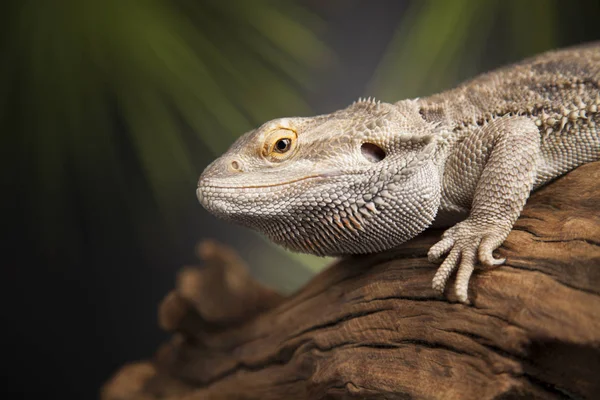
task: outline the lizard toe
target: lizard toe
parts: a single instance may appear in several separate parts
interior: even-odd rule
[[[478,255],[481,263],[486,266],[495,266],[503,264],[506,260],[506,258],[497,258],[493,256],[493,251],[501,245],[504,240],[504,238],[498,235],[486,235],[482,241],[479,247]]]
[[[450,251],[454,245],[455,241],[453,237],[447,236],[442,238],[442,239],[432,246],[428,252],[428,260],[433,263],[437,263],[440,262],[442,256]]]
[[[432,288],[438,292],[443,293],[448,279],[454,270],[458,267],[458,263],[460,259],[460,250],[457,248],[453,248],[450,253],[446,258],[438,269],[432,281]]]
[[[455,285],[455,293],[458,299],[461,303],[468,304],[468,292],[469,282],[475,267],[477,257],[476,246],[471,245],[461,252],[461,259],[457,274]]]

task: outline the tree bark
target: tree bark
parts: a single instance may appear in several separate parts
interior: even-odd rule
[[[103,388],[102,400],[182,399],[493,399],[522,398],[563,399],[600,398],[600,162],[583,166],[534,193],[498,255],[508,259],[505,265],[475,272],[470,284],[471,305],[457,304],[450,289],[444,298],[431,289],[431,280],[437,267],[426,260],[427,249],[438,239],[441,231],[431,231],[393,251],[343,259],[330,266],[292,296],[285,298],[253,281],[241,260],[229,249],[207,241],[198,247],[204,266],[184,269],[179,276],[177,288],[166,297],[159,310],[159,322],[163,328],[174,333],[171,341],[159,349],[152,360],[124,366]]]

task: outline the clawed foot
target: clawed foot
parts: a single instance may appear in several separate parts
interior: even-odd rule
[[[505,262],[504,258],[498,259],[493,256],[492,252],[501,245],[510,231],[510,227],[504,227],[483,223],[475,220],[467,219],[444,232],[441,240],[431,247],[428,253],[428,257],[431,262],[439,261],[444,254],[448,254],[433,278],[432,285],[433,289],[443,293],[448,279],[453,272],[458,269],[455,285],[455,293],[460,302],[468,304],[468,284],[476,263],[478,260],[485,266],[501,265]]]

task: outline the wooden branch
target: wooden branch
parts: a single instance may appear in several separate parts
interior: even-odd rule
[[[124,366],[103,389],[103,400],[182,399],[399,399],[600,398],[600,162],[581,167],[532,195],[513,231],[498,253],[508,258],[505,266],[476,272],[471,282],[470,307],[450,301],[430,289],[436,267],[425,260],[427,249],[440,235],[432,231],[392,252],[341,260],[321,273],[294,295],[285,299],[252,280],[242,263],[230,249],[209,242],[202,245],[199,252],[205,263],[203,268],[184,268],[176,288],[160,306],[159,319],[162,327],[173,332],[173,339],[159,350],[153,360]]]

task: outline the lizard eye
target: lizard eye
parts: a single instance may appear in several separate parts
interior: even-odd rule
[[[278,152],[279,153],[284,153],[288,151],[290,149],[291,145],[291,140],[288,138],[284,138],[277,140],[274,147],[274,151]]]
[[[295,131],[288,129],[277,129],[267,135],[263,148],[262,155],[270,161],[282,161],[292,155],[293,151],[296,147],[297,135]]]

